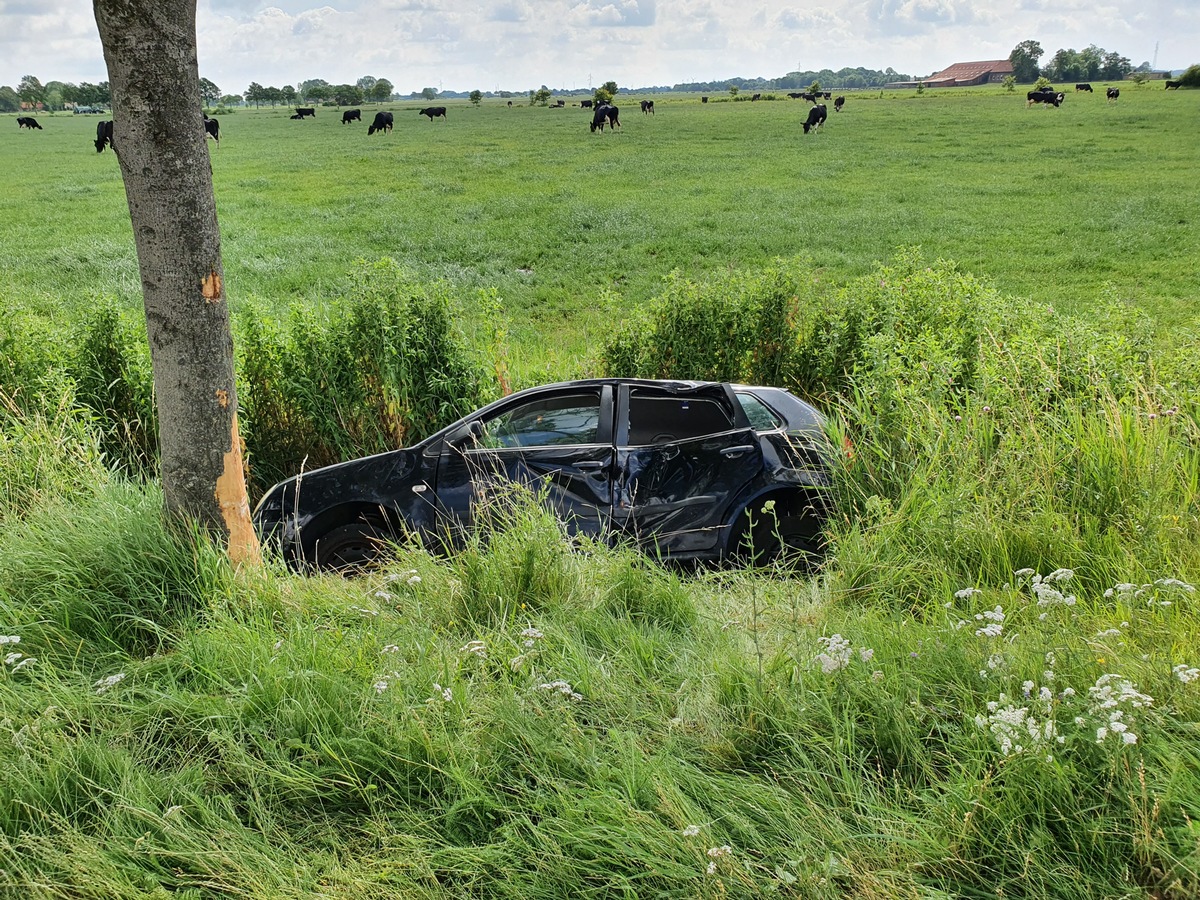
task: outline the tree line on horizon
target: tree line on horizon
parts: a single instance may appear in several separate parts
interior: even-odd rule
[[[206,106],[277,105],[298,102],[330,102],[342,107],[368,102],[381,102],[398,99],[393,83],[387,79],[364,75],[353,84],[332,84],[318,77],[280,88],[252,82],[242,94],[224,93],[208,78],[200,78],[202,98]],[[1040,77],[1059,82],[1085,81],[1097,79],[1122,80],[1132,74],[1151,71],[1151,62],[1145,61],[1135,67],[1127,57],[1092,44],[1082,50],[1060,47],[1043,67],[1039,61],[1047,54],[1038,41],[1030,39],[1018,43],[1008,56],[1016,83],[1035,83]],[[736,77],[631,88],[627,93],[722,92],[735,87],[740,91],[807,90],[814,81],[826,88],[848,90],[878,88],[894,82],[920,80],[889,67],[879,70],[860,67],[789,72],[776,78],[752,78]],[[106,106],[111,104],[109,81],[72,83],[54,80],[43,83],[33,75],[25,75],[16,88],[0,84],[0,112],[14,112],[33,107],[60,109],[75,105]],[[551,88],[544,84],[530,91],[455,91],[426,87],[405,96],[412,99],[461,98],[477,102],[482,97],[509,99],[528,95],[592,96],[593,88]]]

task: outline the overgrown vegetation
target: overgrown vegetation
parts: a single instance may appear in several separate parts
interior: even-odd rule
[[[816,400],[852,448],[838,472],[828,558],[812,577],[781,569],[675,572],[625,548],[571,540],[535,499],[515,490],[479,513],[480,529],[462,552],[444,558],[407,546],[387,568],[356,578],[294,575],[276,564],[235,574],[208,537],[166,526],[152,475],[152,405],[137,315],[102,297],[61,325],[56,297],[38,294],[13,303],[0,330],[0,893],[17,896],[255,898],[859,897],[1192,898],[1200,894],[1200,615],[1200,339],[1114,289],[1079,298],[1073,312],[1008,292],[967,267],[910,248],[860,274],[835,279],[809,255],[700,274],[680,269],[632,305],[609,283],[597,304],[608,334],[568,364],[531,344],[512,342],[525,377],[569,377],[579,371],[780,383]],[[500,315],[500,289],[479,293],[387,260],[356,265],[308,305],[247,300],[235,317],[246,437],[258,479],[408,441],[505,388],[512,319]]]

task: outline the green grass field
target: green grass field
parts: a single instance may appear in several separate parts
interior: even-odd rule
[[[1200,94],[1124,86],[1118,103],[1099,95],[1070,95],[1062,109],[1026,108],[1022,91],[848,94],[847,106],[819,134],[804,136],[799,127],[809,105],[801,101],[715,102],[659,97],[654,117],[640,114],[635,98],[623,98],[622,131],[590,135],[586,110],[451,103],[447,121],[428,122],[412,103],[388,104],[398,119],[394,133],[366,136],[366,122],[342,126],[338,109],[322,108],[315,119],[289,121],[290,109],[242,110],[222,117],[222,147],[210,147],[230,300],[317,301],[343,290],[352,260],[392,257],[426,278],[447,278],[469,299],[477,288],[498,289],[518,343],[576,357],[606,323],[659,291],[662,277],[675,269],[693,277],[797,255],[810,257],[814,277],[832,283],[865,273],[903,246],[919,245],[929,259],[950,258],[1009,293],[1042,301],[1068,312],[1085,311],[1104,293],[1127,300],[1150,312],[1165,330],[1194,322],[1200,212],[1200,152],[1194,139]],[[92,149],[96,117],[44,116],[44,132],[0,131],[0,156],[12,174],[0,203],[0,289],[7,298],[39,297],[66,310],[110,294],[135,307],[140,299],[129,224],[116,159]]]
[[[45,116],[39,134],[1,127],[0,320],[0,897],[94,900],[562,900],[782,898],[801,900],[1195,900],[1200,894],[1200,340],[1196,327],[1200,92],[1123,88],[1119,102],[1074,94],[1056,111],[996,89],[856,96],[816,136],[799,133],[807,103],[657,98],[653,119],[625,99],[622,132],[591,135],[585,111],[450,105],[449,121],[430,123],[400,103],[393,134],[369,136],[328,108],[302,123],[270,109],[222,115],[222,147],[211,148],[251,467],[289,474],[314,452],[356,456],[394,424],[428,429],[444,408],[495,391],[505,357],[518,383],[613,367],[675,377],[772,377],[824,405],[837,454],[826,556],[818,569],[673,570],[627,548],[578,542],[522,491],[493,506],[462,552],[445,558],[408,545],[384,568],[348,578],[290,573],[277,561],[234,573],[218,543],[166,521],[153,467],[151,395],[130,226],[115,158],[92,147],[96,117]],[[418,408],[428,421],[374,416],[379,408]]]

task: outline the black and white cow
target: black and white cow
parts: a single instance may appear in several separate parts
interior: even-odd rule
[[[32,130],[43,130],[42,127],[35,117],[23,116],[17,118],[19,129],[24,128]]]
[[[823,104],[819,104],[812,107],[809,111],[807,119],[803,125],[803,130],[805,134],[815,130],[826,121],[827,115],[827,107]]]
[[[97,137],[95,141],[95,146],[98,153],[103,151],[106,145],[115,151],[115,144],[113,140],[113,120],[107,120],[98,122],[97,129]]]
[[[609,126],[610,130],[614,130],[620,126],[619,117],[619,108],[610,104],[605,103],[595,107],[593,117],[590,125],[590,129],[593,133],[598,130],[603,131],[606,121]]]
[[[707,104],[709,100],[709,96],[701,96],[701,103],[703,104]]]
[[[1027,107],[1037,104],[1048,104],[1057,108],[1065,101],[1065,94],[1062,92],[1058,92],[1048,89],[1029,91],[1027,94]]]
[[[833,102],[835,112],[840,112],[844,105],[845,101],[845,96],[838,96]]]
[[[346,124],[353,121],[361,121],[361,113],[360,109],[351,109],[343,112],[342,120],[342,124]]]
[[[203,118],[203,124],[206,135],[206,139],[209,137],[213,138],[218,148],[220,143],[220,131],[218,119],[209,117],[205,115]]]
[[[1179,89],[1182,83],[1178,80],[1172,81],[1169,80],[1165,82],[1165,89],[1168,90],[1175,89]]]
[[[645,114],[654,114],[654,100],[640,100],[641,111]]]
[[[1120,92],[1118,88],[1108,88],[1106,92],[1106,96],[1109,101],[1118,100]]]
[[[593,107],[593,100],[589,99],[585,99],[580,101],[580,107],[583,108],[589,109]]]
[[[1082,92],[1093,93],[1093,89],[1090,83],[1077,83],[1075,86],[1075,92]]]
[[[369,136],[378,131],[382,132],[384,131],[391,132],[393,128],[394,117],[392,112],[387,112],[381,111],[376,113],[373,123],[369,126],[368,133]]]
[[[427,116],[431,122],[436,118],[447,119],[447,108],[443,106],[437,107],[430,107],[422,109],[418,112],[421,115]]]
[[[296,114],[291,118],[302,119],[307,116],[315,117],[315,108],[295,108]]]

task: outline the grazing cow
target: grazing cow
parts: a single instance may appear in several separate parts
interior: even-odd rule
[[[418,114],[427,116],[431,122],[438,117],[445,119],[447,118],[447,107],[429,107],[420,110]]]
[[[98,122],[97,129],[97,137],[95,143],[96,149],[98,153],[103,151],[106,145],[111,147],[115,153],[115,144],[113,140],[113,120],[107,120]]]
[[[820,97],[827,100],[832,99],[832,91],[824,91],[819,93]]]
[[[1106,96],[1109,101],[1113,101],[1119,98],[1119,89],[1113,88],[1108,88],[1106,92]]]
[[[845,102],[845,96],[838,96],[833,103],[835,112],[840,112]]]
[[[209,118],[206,114],[203,118],[203,124],[206,135],[206,139],[209,137],[213,138],[218,148],[220,143],[219,122],[217,118]]]
[[[310,116],[315,117],[315,108],[296,108],[296,114],[291,118],[303,118],[306,116]]]
[[[654,100],[640,100],[641,111],[645,114],[654,114]]]
[[[603,131],[606,121],[611,131],[621,126],[618,117],[619,108],[609,104],[602,104],[599,106],[595,107],[592,121],[590,125],[590,129],[593,133],[598,130]]]
[[[507,103],[507,105],[510,109],[513,105],[513,103],[510,99]]]
[[[303,116],[297,113],[290,116],[291,121],[292,120],[300,120],[304,118]]]
[[[800,92],[791,92],[787,94],[788,98],[793,99],[800,99],[804,97],[804,94]]]
[[[580,101],[580,107],[583,108],[589,108],[589,109],[593,107],[593,100],[588,99]]]
[[[1177,89],[1181,87],[1181,81],[1178,80],[1174,81],[1165,81],[1165,90]]]
[[[1027,107],[1031,106],[1036,103],[1043,104],[1048,104],[1057,108],[1065,101],[1065,94],[1062,92],[1058,92],[1048,89],[1044,89],[1027,92]]]
[[[352,121],[361,121],[361,113],[360,109],[351,109],[343,112],[342,120],[342,124],[346,124]]]
[[[1080,83],[1075,85],[1075,92],[1082,92],[1093,93],[1093,89],[1090,83]]]
[[[393,127],[393,113],[380,111],[376,113],[373,123],[369,126],[368,133],[369,136],[378,131],[385,131],[390,132]]]
[[[823,104],[819,104],[811,107],[806,121],[803,125],[803,130],[805,134],[818,128],[821,124],[825,122],[827,117],[827,107]]]
[[[43,130],[42,127],[36,118],[23,116],[16,119],[20,130],[22,128],[27,128],[31,130]]]
[[[761,93],[756,93],[751,96],[751,101],[758,101],[761,97]]]
[[[701,101],[704,105],[708,102],[709,98],[708,96],[703,96],[701,97]]]

